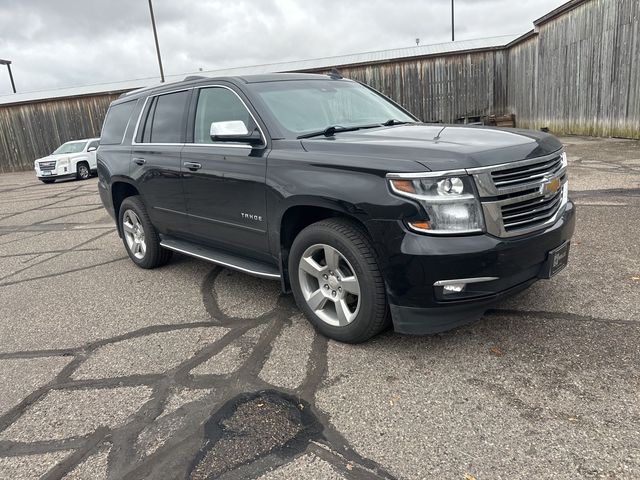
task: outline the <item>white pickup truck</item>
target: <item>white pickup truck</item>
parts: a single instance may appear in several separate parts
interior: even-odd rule
[[[97,171],[96,155],[96,151],[99,144],[99,138],[91,138],[64,143],[48,156],[35,160],[35,169],[38,179],[45,183],[52,183],[56,180],[66,178],[88,179],[91,175]]]

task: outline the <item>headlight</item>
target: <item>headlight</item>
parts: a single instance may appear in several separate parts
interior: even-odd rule
[[[68,165],[69,161],[69,158],[61,158],[63,159],[58,159],[57,163],[59,164],[57,165]]]
[[[480,203],[474,192],[474,185],[471,177],[467,175],[457,175],[453,176],[427,176],[419,178],[389,178],[392,191],[399,195],[417,200],[426,212],[427,218],[417,221],[408,222],[410,228],[417,231],[434,234],[474,233],[484,231],[484,221]]]

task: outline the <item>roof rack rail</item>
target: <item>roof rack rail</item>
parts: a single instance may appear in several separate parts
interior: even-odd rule
[[[190,75],[186,77],[185,76],[184,81],[196,80],[203,79],[207,78],[207,77],[200,75]]]

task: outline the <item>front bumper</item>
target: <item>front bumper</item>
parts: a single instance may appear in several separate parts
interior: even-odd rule
[[[68,179],[77,177],[76,176],[76,174],[72,173],[66,173],[68,174],[52,175],[37,175],[37,178],[41,180],[51,179],[52,180]]]
[[[74,170],[73,172],[70,164],[64,164],[62,165],[58,165],[54,168],[49,170],[42,170],[37,167],[35,169],[36,175],[38,179],[55,179],[70,178],[76,175]]]
[[[375,238],[383,239],[377,246],[387,290],[394,327],[397,332],[412,334],[428,334],[447,330],[479,319],[483,313],[498,301],[525,289],[540,278],[544,278],[548,269],[548,253],[570,239],[575,229],[575,205],[569,200],[564,212],[557,222],[543,230],[524,236],[505,239],[485,234],[460,237],[440,237],[420,235],[408,231],[397,222],[372,221],[368,226]],[[461,294],[443,295],[441,287],[435,287],[434,283],[444,280],[473,278],[494,276],[496,280],[469,285],[467,290]]]

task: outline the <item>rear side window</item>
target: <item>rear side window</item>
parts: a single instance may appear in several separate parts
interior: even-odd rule
[[[122,143],[126,128],[135,105],[137,101],[132,101],[110,106],[108,111],[101,132],[100,144],[105,145],[119,144]]]
[[[141,143],[183,143],[185,134],[185,118],[187,103],[189,96],[189,91],[182,91],[173,93],[161,95],[153,98],[147,111],[141,138]]]

